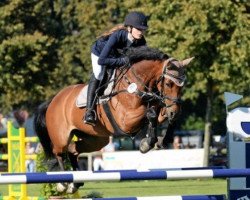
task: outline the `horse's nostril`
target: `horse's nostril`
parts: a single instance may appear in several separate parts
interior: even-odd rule
[[[172,120],[176,118],[176,115],[177,113],[173,111],[172,110],[169,114],[170,119]]]
[[[171,112],[171,118],[174,118],[175,117],[175,113],[173,112]]]

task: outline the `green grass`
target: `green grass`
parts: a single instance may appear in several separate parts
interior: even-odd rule
[[[80,188],[80,196],[85,196],[90,193],[96,192],[101,193],[103,197],[111,197],[146,196],[155,196],[178,195],[183,195],[206,194],[227,194],[227,183],[225,179],[198,179],[196,180],[176,180],[168,181],[164,180],[154,181],[139,181],[115,182],[86,182],[84,187]],[[40,190],[42,189],[42,184],[29,184],[28,187],[28,196],[41,196]],[[0,193],[5,196],[8,194],[7,186],[0,185]]]

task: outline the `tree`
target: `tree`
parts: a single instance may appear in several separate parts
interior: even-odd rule
[[[14,1],[0,1],[0,71],[1,75],[0,82],[0,101],[2,109],[9,110],[22,105],[31,106],[45,100],[54,95],[62,88],[68,85],[80,82],[87,82],[91,70],[90,55],[91,44],[95,41],[96,37],[106,30],[118,23],[122,23],[126,14],[133,10],[142,11],[150,16],[149,29],[146,34],[148,45],[159,49],[178,59],[196,56],[191,67],[187,69],[188,79],[183,94],[184,104],[183,108],[184,112],[182,121],[186,128],[191,128],[190,122],[196,121],[193,127],[200,127],[203,119],[206,139],[205,146],[208,152],[209,142],[214,126],[218,130],[218,124],[223,124],[226,115],[223,103],[223,92],[228,91],[245,95],[249,94],[250,76],[249,63],[249,14],[250,6],[248,0],[213,0],[209,1],[187,0],[178,1],[162,0],[158,1],[152,0],[134,0],[128,1],[122,0],[88,1],[66,0],[62,1],[56,0],[35,0],[29,1],[18,0]],[[250,98],[245,98],[245,103],[250,102]]]
[[[248,92],[250,78],[249,69],[249,55],[246,53],[249,52],[249,13],[247,13],[247,1],[235,2],[226,0],[218,1],[215,0],[207,1],[188,0],[190,1],[161,1],[156,4],[153,0],[146,3],[153,6],[148,10],[151,14],[151,23],[150,40],[153,45],[164,50],[177,57],[181,58],[192,56],[196,57],[195,61],[192,67],[187,70],[189,78],[184,93],[184,98],[192,100],[194,106],[197,99],[202,96],[206,96],[206,113],[204,117],[205,123],[205,147],[207,154],[203,164],[208,165],[208,158],[212,124],[218,115],[213,110],[217,105],[221,105],[222,96],[224,91],[237,91]],[[225,111],[220,110],[215,110],[220,114]],[[243,83],[242,79],[247,81]]]
[[[113,2],[113,1],[100,2],[94,1],[84,1],[80,2],[75,0],[69,1],[61,1],[53,0],[49,1],[41,0],[42,1],[34,0],[30,1],[18,0],[1,2],[0,7],[0,42],[0,73],[4,75],[0,78],[0,90],[1,94],[0,101],[3,110],[8,111],[21,105],[28,107],[32,107],[56,94],[59,90],[68,85],[88,81],[90,70],[91,72],[90,55],[91,44],[95,41],[98,34],[117,23],[122,23],[121,18],[125,16],[125,11],[119,7],[120,1]]]
[[[56,44],[56,40],[51,36],[44,33],[48,26],[44,24],[47,20],[45,16],[39,13],[44,13],[45,10],[50,10],[48,4],[38,3],[40,1],[32,1],[28,2],[19,0],[19,1],[8,2],[2,3],[0,9],[0,33],[1,31],[0,38],[1,43],[0,46],[0,71],[1,75],[0,82],[0,89],[1,95],[0,100],[3,110],[8,111],[16,105],[25,104],[23,103],[29,104],[34,101],[35,102],[41,96],[46,96],[47,88],[48,90],[47,84],[50,78],[50,73],[56,65],[56,59],[52,56],[55,54]],[[40,11],[43,7],[43,12]]]

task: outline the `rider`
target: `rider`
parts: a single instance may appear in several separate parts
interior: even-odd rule
[[[113,29],[102,34],[92,46],[91,55],[92,65],[93,69],[93,73],[90,79],[88,87],[86,111],[84,118],[84,123],[94,126],[96,122],[96,113],[95,109],[96,99],[96,91],[100,84],[104,76],[105,72],[105,67],[113,68],[128,65],[129,61],[127,57],[122,56],[122,51],[130,47],[136,47],[146,45],[146,41],[144,37],[144,32],[148,27],[147,22],[148,18],[141,12],[134,11],[129,13],[125,18],[124,24],[115,26]]]

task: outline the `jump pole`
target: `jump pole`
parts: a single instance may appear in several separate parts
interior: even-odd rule
[[[83,200],[224,200],[225,198],[225,196],[223,195],[196,195],[192,196],[160,196],[142,197],[125,197],[101,198],[94,198],[80,199]]]
[[[85,171],[63,172],[55,172],[33,173],[4,173],[0,174],[0,184],[25,184],[48,183],[69,182],[80,183],[84,182],[101,181],[117,181],[140,180],[181,180],[186,179],[209,178],[234,178],[245,177],[250,176],[250,169],[213,169],[209,170],[182,170],[160,171],[148,171],[114,172],[95,172]]]
[[[250,200],[250,182],[249,180],[250,174],[247,173],[250,167],[250,162],[249,158],[250,152],[250,143],[243,140],[240,140],[235,137],[233,133],[237,132],[239,130],[228,129],[228,152],[229,168],[239,168],[235,171],[241,170],[246,171],[239,175],[235,174],[228,179],[228,196],[230,200]],[[8,143],[12,140],[10,138],[17,140],[13,145],[12,150],[8,144],[8,154],[9,155],[0,155],[0,157],[9,159],[10,152],[11,152],[15,149],[17,152],[18,148],[14,148],[15,147],[21,147],[19,141],[26,141],[24,140],[17,139],[17,134],[14,134],[13,137],[9,136],[9,133],[13,133],[16,131],[12,131],[11,127],[8,123],[8,139],[4,138],[0,140],[0,142],[4,143]],[[242,120],[242,122],[250,122],[250,110],[249,108],[237,108],[227,113],[232,114],[233,120],[231,124],[236,124],[236,120],[239,116],[234,116],[233,113],[237,113],[238,109],[241,112],[240,115],[247,114],[247,118]],[[27,176],[25,179],[22,174],[16,175],[21,179],[20,183],[22,182],[26,182]],[[18,163],[17,166],[24,166],[21,161],[16,161],[16,157],[15,158],[13,154],[14,159],[13,163]],[[9,174],[1,174],[0,179],[3,178]],[[141,197],[131,197],[134,199],[137,199]],[[25,157],[20,155],[20,159]],[[23,152],[24,152],[24,142],[23,144]],[[23,133],[19,130],[21,135]],[[186,178],[191,176],[189,174]],[[10,171],[10,165],[8,171]],[[18,185],[18,181],[17,183],[14,185]],[[189,198],[191,199],[193,197],[193,196]],[[18,158],[18,154],[16,155]],[[16,170],[15,168],[15,172],[17,172]],[[228,116],[227,119],[228,122]]]

